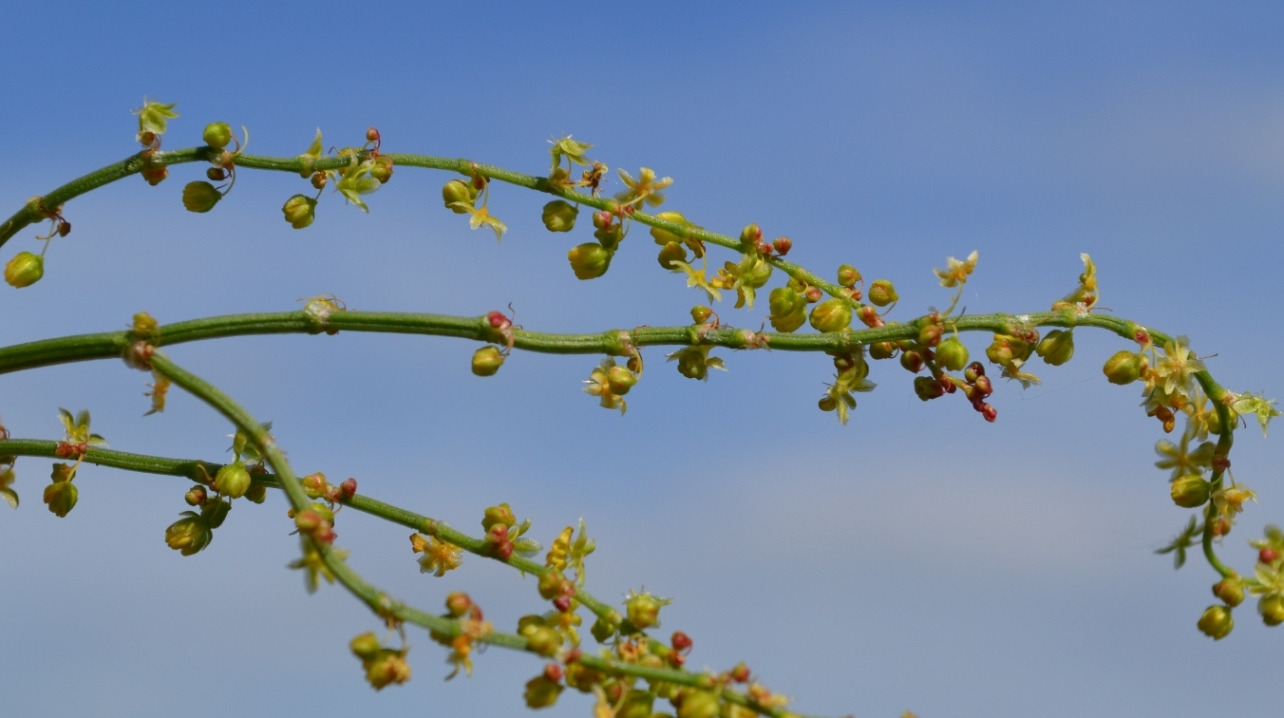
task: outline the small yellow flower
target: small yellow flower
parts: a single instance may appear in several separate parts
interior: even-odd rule
[[[648,206],[659,207],[665,200],[664,194],[659,191],[668,187],[673,183],[673,179],[669,177],[657,180],[655,173],[651,168],[642,167],[637,180],[624,169],[617,169],[618,174],[628,189],[616,195],[616,199],[623,203],[638,206],[645,202]]]
[[[1203,442],[1194,451],[1190,451],[1190,443],[1197,435],[1197,430],[1193,425],[1189,425],[1177,446],[1166,440],[1159,441],[1154,449],[1162,458],[1154,464],[1161,470],[1172,469],[1171,476],[1172,481],[1189,474],[1201,474],[1203,470],[1211,465],[1215,448],[1211,442]]]
[[[552,156],[552,165],[551,172],[556,170],[561,163],[561,159],[564,155],[571,164],[587,165],[591,162],[584,155],[594,145],[573,140],[569,134],[555,141],[550,140],[551,147],[550,152]]]
[[[1250,500],[1256,503],[1256,495],[1254,491],[1242,487],[1233,483],[1230,487],[1223,488],[1214,492],[1212,498],[1213,505],[1217,507],[1219,515],[1227,518],[1233,521],[1236,514],[1243,511],[1243,504]]]
[[[1165,394],[1186,394],[1194,378],[1194,374],[1205,369],[1205,364],[1191,352],[1188,346],[1189,341],[1187,337],[1181,336],[1174,341],[1169,341],[1164,344],[1164,357],[1158,360],[1153,370],[1156,377],[1156,386],[1161,385]]]
[[[288,568],[304,571],[305,586],[309,593],[314,593],[319,586],[318,578],[322,578],[328,583],[333,584],[336,579],[324,562],[323,558],[313,543],[306,539],[301,539],[303,556],[289,564]],[[348,554],[345,550],[332,547],[331,551],[335,553],[338,558],[343,559]]]
[[[454,202],[449,205],[452,209],[456,208],[466,211],[471,215],[469,224],[471,229],[475,230],[484,227],[490,227],[495,233],[498,241],[502,239],[503,233],[507,231],[506,225],[489,213],[488,208],[484,205],[478,208],[464,202]]]
[[[721,301],[721,292],[707,278],[707,256],[702,267],[698,271],[686,262],[676,261],[671,262],[671,266],[677,271],[685,272],[688,278],[687,287],[698,287],[706,292],[710,302]]]
[[[410,536],[413,552],[423,554],[419,560],[422,573],[434,572],[434,576],[441,577],[447,572],[459,568],[462,564],[461,550],[452,544],[441,541],[435,537],[425,537],[416,533]]]
[[[978,251],[974,250],[965,261],[961,261],[954,257],[947,257],[948,268],[944,270],[938,269],[933,270],[940,280],[941,286],[950,288],[965,284],[969,276],[975,269],[978,259]]]
[[[16,476],[12,466],[0,466],[0,494],[10,505],[14,509],[18,508],[19,502],[19,498],[17,494],[10,486],[15,481]]]

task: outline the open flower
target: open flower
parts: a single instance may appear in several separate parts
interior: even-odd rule
[[[698,287],[706,292],[710,302],[721,301],[721,293],[718,288],[711,284],[706,275],[707,267],[707,257],[701,269],[697,270],[689,264],[685,262],[674,260],[669,265],[676,271],[682,271],[688,275],[687,288]]]
[[[944,270],[938,269],[933,270],[940,280],[941,286],[951,288],[966,283],[968,277],[975,269],[978,259],[978,251],[974,250],[965,261],[961,261],[954,257],[947,257],[948,268]]]
[[[1153,371],[1156,376],[1156,385],[1161,386],[1166,394],[1186,393],[1191,385],[1195,373],[1205,369],[1205,365],[1190,351],[1188,337],[1180,336],[1174,341],[1170,340],[1163,345],[1164,356],[1157,361]]]
[[[11,484],[15,481],[16,476],[12,466],[8,465],[0,466],[0,497],[3,497],[15,510],[19,505],[19,498],[16,492],[11,488]]]
[[[665,200],[665,195],[659,191],[667,188],[673,183],[673,179],[669,177],[657,180],[655,173],[651,168],[642,167],[637,180],[626,171],[621,169],[616,170],[628,189],[617,194],[616,199],[623,203],[637,206],[643,203],[653,207],[659,207]]]
[[[441,577],[449,571],[458,568],[462,565],[461,550],[452,544],[444,542],[433,536],[425,537],[421,534],[415,533],[410,536],[413,552],[423,554],[419,560],[422,573],[434,572],[434,576]]]
[[[1238,396],[1230,407],[1237,413],[1243,415],[1256,415],[1265,438],[1267,432],[1268,424],[1273,417],[1281,416],[1281,412],[1273,406],[1277,403],[1273,400],[1268,400],[1261,396],[1257,396],[1247,393]]]
[[[1190,443],[1196,436],[1196,429],[1191,424],[1184,433],[1179,444],[1175,445],[1170,441],[1162,440],[1157,443],[1155,449],[1162,459],[1154,463],[1156,467],[1164,470],[1171,469],[1171,479],[1175,480],[1183,476],[1193,474],[1201,474],[1205,468],[1211,466],[1215,448],[1211,442],[1203,442],[1194,451],[1190,451]]]

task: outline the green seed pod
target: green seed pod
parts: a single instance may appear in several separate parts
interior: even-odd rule
[[[165,534],[165,541],[169,548],[180,551],[182,556],[190,556],[202,550],[211,542],[213,534],[208,522],[202,517],[192,512],[184,512],[184,517],[167,527]]]
[[[524,695],[526,705],[533,710],[549,707],[555,704],[563,689],[562,685],[541,674],[527,682]]]
[[[884,279],[878,279],[871,284],[868,291],[868,298],[871,303],[879,307],[884,307],[898,301],[899,297],[891,281]]]
[[[720,706],[718,698],[712,692],[693,690],[683,690],[681,694],[681,702],[677,709],[677,718],[717,718],[720,711]]]
[[[243,461],[237,461],[220,468],[215,477],[213,487],[219,493],[234,499],[244,496],[250,487],[251,483],[251,477]]]
[[[228,145],[232,139],[232,130],[229,124],[225,122],[215,122],[207,125],[204,129],[202,137],[206,144],[216,149],[222,149]]]
[[[468,214],[467,206],[472,206],[477,194],[475,189],[470,184],[458,179],[454,179],[447,182],[442,189],[443,202],[447,208],[458,214]]]
[[[1073,357],[1074,349],[1073,332],[1068,330],[1052,330],[1036,345],[1036,352],[1048,365],[1057,366],[1065,364]]]
[[[854,267],[845,263],[838,268],[837,273],[838,284],[846,288],[851,288],[862,279],[860,272]]]
[[[1215,640],[1220,640],[1226,636],[1232,631],[1234,624],[1230,609],[1224,606],[1216,605],[1207,608],[1197,623],[1199,630]]]
[[[1236,577],[1225,578],[1213,585],[1212,590],[1213,594],[1228,606],[1233,608],[1241,604],[1244,599],[1245,595],[1243,583]]]
[[[683,238],[665,230],[652,227],[650,233],[657,245],[664,245],[672,243],[683,244]],[[685,218],[680,212],[672,211],[666,211],[654,215],[657,219],[680,224],[688,224]]]
[[[675,270],[679,269],[672,263],[677,262],[687,262],[688,258],[686,249],[683,245],[671,242],[663,246],[658,255],[657,260],[662,267],[671,270]]]
[[[43,276],[43,257],[26,251],[17,253],[6,265],[4,273],[6,283],[15,288],[25,288],[39,281]]]
[[[222,194],[210,183],[206,181],[194,181],[187,184],[184,188],[182,198],[183,205],[189,211],[197,213],[209,212],[222,198]]]
[[[1103,368],[1104,373],[1111,384],[1125,385],[1137,380],[1146,364],[1146,360],[1142,355],[1125,350],[1121,350],[1108,359]]]
[[[47,504],[50,511],[61,518],[66,516],[76,505],[78,498],[78,488],[69,481],[56,481],[46,487],[43,494],[43,501]]]
[[[969,353],[967,347],[956,337],[951,337],[939,344],[936,350],[936,360],[941,367],[951,371],[960,371],[969,363]]]
[[[1258,609],[1264,623],[1268,626],[1277,626],[1284,622],[1284,597],[1279,594],[1273,594],[1265,596],[1259,600]]]
[[[609,268],[613,253],[597,243],[585,243],[572,248],[568,253],[568,259],[577,279],[586,280],[597,278],[605,274]]]
[[[834,332],[846,329],[850,326],[852,315],[851,308],[845,300],[838,298],[832,298],[814,305],[809,320],[812,327],[821,332]]]
[[[574,227],[578,212],[578,207],[562,200],[555,200],[548,203],[543,207],[542,220],[547,230],[551,232],[570,232]]]
[[[618,395],[625,395],[637,383],[638,379],[637,375],[626,367],[622,366],[614,366],[609,369],[607,376],[608,385],[611,393]]]
[[[1192,474],[1180,478],[1172,482],[1170,491],[1172,499],[1176,505],[1185,508],[1194,508],[1204,505],[1209,500],[1211,487],[1210,483],[1198,475]]]
[[[504,362],[506,358],[497,347],[489,345],[477,350],[472,357],[471,366],[472,373],[478,376],[485,377],[495,375]]]
[[[315,218],[316,199],[300,194],[296,194],[288,199],[282,209],[286,221],[295,229],[301,229],[311,225]]]

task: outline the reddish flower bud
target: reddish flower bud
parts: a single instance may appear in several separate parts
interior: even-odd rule
[[[964,375],[965,380],[971,383],[976,382],[977,378],[985,375],[985,368],[980,362],[974,362],[966,368]]]
[[[684,652],[690,651],[693,645],[693,641],[688,635],[681,631],[673,632],[671,639],[671,645],[675,651]]]
[[[792,247],[792,242],[790,238],[786,236],[781,236],[772,241],[772,245],[778,255],[783,256],[788,254]]]
[[[921,371],[923,367],[923,357],[919,352],[913,351],[906,351],[901,354],[900,362],[903,368],[913,373],[917,373]]]
[[[1259,550],[1258,562],[1265,564],[1272,564],[1280,558],[1280,554],[1276,549],[1269,547],[1264,547]]]
[[[987,422],[994,423],[997,418],[997,410],[991,405],[987,403],[982,403],[980,411]]]
[[[341,483],[339,490],[340,497],[344,500],[350,500],[357,494],[357,481],[353,478],[350,477]]]

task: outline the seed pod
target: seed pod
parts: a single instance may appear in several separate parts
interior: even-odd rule
[[[222,199],[222,195],[213,185],[206,181],[195,181],[187,184],[184,188],[182,199],[184,207],[189,211],[197,213],[209,212]]]
[[[1232,608],[1241,604],[1244,599],[1245,595],[1243,583],[1236,577],[1225,578],[1213,585],[1212,590],[1213,594],[1227,605]]]
[[[1284,622],[1284,597],[1279,594],[1273,594],[1265,596],[1259,600],[1258,609],[1264,623],[1268,626],[1277,626]]]
[[[40,280],[43,276],[43,257],[26,251],[17,253],[6,265],[4,275],[6,283],[15,288],[24,288],[30,286]]]
[[[56,481],[46,487],[43,494],[43,501],[47,504],[50,511],[61,518],[66,516],[76,505],[78,498],[78,488],[69,481]]]
[[[944,395],[945,390],[940,382],[931,377],[923,376],[914,378],[913,386],[916,394],[920,400],[927,401]]]
[[[1176,505],[1185,508],[1194,508],[1204,505],[1209,500],[1211,487],[1210,483],[1198,475],[1192,474],[1180,478],[1172,482],[1170,491],[1172,499]]]
[[[286,221],[295,229],[301,229],[311,225],[315,218],[316,199],[300,194],[296,194],[288,199],[282,209]]]

